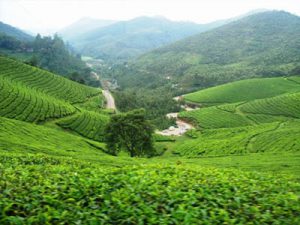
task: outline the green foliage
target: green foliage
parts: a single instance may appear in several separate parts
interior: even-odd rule
[[[11,26],[2,22],[0,22],[0,33],[4,34],[13,38],[16,40],[21,41],[32,41],[33,39],[34,38],[30,35],[17,28]]]
[[[284,177],[276,177],[254,173],[243,173],[238,171],[203,168],[193,168],[185,166],[160,166],[156,164],[144,166],[125,167],[120,169],[108,169],[72,160],[54,159],[44,156],[0,157],[1,182],[0,187],[4,192],[0,192],[1,218],[0,222],[4,224],[54,224],[58,223],[73,224],[79,223],[88,224],[195,224],[227,224],[244,224],[248,223],[267,224],[277,223],[284,224],[299,224],[299,184],[291,181]]]
[[[30,65],[37,66],[52,72],[62,75],[80,83],[85,83],[89,85],[99,87],[99,82],[91,75],[90,70],[81,59],[80,55],[76,55],[70,50],[70,46],[65,45],[62,39],[55,34],[53,38],[49,36],[47,37],[42,37],[38,34],[34,40],[34,38],[15,28],[11,27],[7,25],[3,28],[2,23],[0,23],[0,51],[2,56],[2,54],[14,57],[24,61]]]
[[[75,108],[68,103],[61,100],[55,98],[37,90],[28,88],[20,83],[16,83],[4,77],[0,77],[0,116],[20,120],[31,122],[38,122],[46,120],[48,118],[56,118],[65,116],[71,114],[75,112]]]
[[[187,139],[182,141],[174,146],[174,152],[182,156],[195,157],[200,157],[208,155],[222,155],[241,154],[263,152],[299,152],[300,150],[299,140],[300,136],[300,124],[298,120],[295,121],[271,123],[268,123],[255,126],[250,126],[234,128],[214,129],[204,130],[198,133],[198,139]]]
[[[152,125],[145,119],[145,110],[134,110],[125,114],[121,114],[113,115],[110,121],[105,130],[106,136],[105,141],[107,145],[108,152],[113,155],[117,155],[123,148],[129,153],[131,157],[140,156],[152,156],[155,154],[155,150],[153,147],[152,133],[154,132]]]
[[[269,11],[250,16],[204,33],[193,36],[143,55],[128,65],[124,68],[120,68],[120,75],[117,76],[119,84],[123,87],[129,87],[140,86],[145,87],[177,85],[174,89],[174,93],[184,93],[238,80],[247,79],[255,77],[269,77],[289,75],[296,75],[300,67],[300,44],[299,40],[300,32],[300,17],[281,11]]]
[[[120,91],[114,93],[115,98],[118,109],[123,112],[129,111],[135,109],[144,108],[146,111],[146,116],[151,122],[153,124],[159,129],[165,129],[175,124],[174,120],[167,119],[165,115],[170,112],[176,112],[180,110],[178,103],[173,100],[170,92],[164,89],[157,90],[153,91],[137,87],[133,89],[128,89]]]
[[[79,34],[76,30],[71,36],[67,34],[67,38],[74,46],[74,47],[85,55],[91,56],[102,59],[107,61],[126,60],[136,57],[150,50],[175,41],[188,36],[216,27],[217,25],[210,24],[210,26],[196,24],[188,22],[178,22],[170,21],[164,18],[139,17],[128,21],[117,22],[105,27],[97,27],[86,32]],[[88,25],[81,30],[87,29]]]
[[[95,95],[97,96],[90,97],[87,101],[80,103],[79,103],[75,105],[86,110],[91,111],[103,113],[105,104],[105,100],[103,96],[101,95]]]
[[[96,141],[104,141],[105,129],[105,128],[109,121],[109,116],[102,114],[90,111],[83,111],[71,117],[59,121],[58,124],[60,126],[67,129],[72,130],[83,136]]]
[[[62,39],[55,34],[53,38],[51,37],[42,37],[39,35],[37,35],[33,43],[34,54],[38,57],[38,66],[39,66],[52,72],[63,75],[69,75],[71,78],[75,71],[79,77],[74,81],[80,81],[84,82],[86,80],[85,76],[89,76],[90,70],[79,57],[72,55],[69,50],[65,45]]]
[[[73,103],[77,102],[81,102],[85,101],[89,97],[97,94],[101,91],[99,89],[91,88],[68,80],[64,78],[49,72],[9,59],[4,57],[0,57],[0,77],[5,78],[15,84],[19,84],[35,90],[46,94],[53,97]]]
[[[93,161],[98,158],[103,158],[104,154],[99,148],[100,148],[104,149],[104,143],[102,146],[98,145],[99,149],[90,145],[93,142],[78,136],[63,131],[42,126],[11,119],[0,117],[0,153],[6,152],[9,153],[22,153],[45,154],[53,156],[69,156],[75,158],[85,159]]]
[[[184,95],[184,99],[187,101],[210,105],[217,104],[232,103],[252,100],[273,97],[281,94],[297,92],[300,91],[300,85],[290,80],[295,77],[290,77],[289,79],[281,77],[276,78],[270,78],[252,79],[234,82],[198,91],[190,94]]]
[[[190,111],[184,111],[179,113],[179,117],[192,122],[201,127],[202,128],[224,128],[244,126],[251,125],[252,123],[243,116],[238,114],[236,114],[221,110],[216,107],[208,107],[210,108],[206,108]]]
[[[249,102],[240,106],[240,110],[246,113],[261,114],[271,115],[276,116],[283,116],[296,118],[300,118],[300,92],[297,93],[281,95],[272,98],[260,99]]]
[[[1,33],[0,31],[0,49],[4,48],[5,49],[14,50],[18,50],[22,49],[23,46],[21,41],[20,41],[13,37],[9,36],[4,33]]]

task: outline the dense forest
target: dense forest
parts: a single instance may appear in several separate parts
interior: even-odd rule
[[[270,11],[259,13],[228,24],[210,31],[193,36],[145,54],[139,58],[125,65],[119,65],[119,73],[114,73],[122,87],[129,87],[142,86],[146,88],[154,88],[162,86],[168,86],[175,87],[175,94],[184,93],[232,81],[256,77],[268,77],[293,75],[300,72],[300,43],[299,39],[300,33],[300,18],[289,13],[280,11]]]
[[[85,64],[81,59],[81,55],[75,52],[71,46],[67,44],[56,34],[53,37],[49,36],[42,37],[39,33],[35,38],[14,27],[1,23],[0,26],[0,54],[19,59],[31,65],[36,66],[61,75],[78,82],[87,84],[93,86],[100,86],[100,82],[90,75],[91,70]]]

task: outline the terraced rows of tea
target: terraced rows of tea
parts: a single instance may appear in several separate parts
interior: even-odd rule
[[[277,78],[265,78],[245,80],[230,83],[206,89],[196,92],[184,95],[184,99],[187,101],[198,103],[205,105],[217,105],[226,103],[230,103],[248,101],[258,99],[268,98],[287,93],[292,93],[300,91],[300,82],[297,84],[298,77],[289,77],[287,78],[279,77]]]
[[[202,128],[226,128],[259,124],[263,123],[267,123],[279,121],[284,121],[292,119],[300,119],[300,92],[296,93],[292,93],[280,95],[274,97],[254,100],[253,101],[237,103],[227,104],[209,107],[192,111],[188,111],[182,112],[178,115],[183,119],[191,121],[198,126]]]
[[[21,153],[26,154],[30,153],[39,154],[44,154],[58,157],[62,156],[80,158],[87,158],[90,160],[94,158],[102,158],[106,155],[99,149],[104,148],[104,144],[99,143],[95,143],[91,140],[85,139],[79,136],[73,135],[67,132],[49,127],[44,126],[2,117],[0,117],[0,153]],[[90,146],[92,142],[93,146]]]
[[[0,116],[30,122],[37,122],[46,120],[48,118],[57,118],[65,116],[73,113],[77,110],[73,106],[68,103],[45,94],[42,92],[32,89],[26,87],[22,85],[13,83],[9,80],[0,76]]]
[[[232,155],[262,152],[267,153],[290,152],[289,158],[276,156],[280,162],[272,161],[271,168],[276,167],[275,173],[282,171],[281,163],[285,166],[284,173],[275,175],[231,169],[225,169],[213,160],[222,161],[221,157],[211,158],[209,168],[202,167],[203,158],[191,159],[180,157],[131,158],[124,156],[115,157],[105,154],[107,148],[103,141],[104,128],[110,119],[108,113],[102,113],[101,107],[102,97],[97,95],[99,90],[80,85],[50,73],[0,57],[0,191],[0,224],[198,224],[200,220],[208,224],[246,224],[250,221],[255,224],[299,224],[299,197],[300,187],[293,175],[300,171],[297,155],[291,154],[300,150],[300,122],[281,110],[280,116],[274,116],[260,110],[256,102],[242,102],[180,113],[180,116],[191,119],[202,127],[201,131],[193,131],[193,137],[167,138],[157,135],[155,139],[160,147],[171,146],[176,155],[192,157]],[[287,108],[286,106],[297,100],[297,94],[290,94],[273,98],[285,102],[280,105],[296,113],[298,108]],[[254,170],[272,171],[266,164],[258,166],[248,157]],[[244,112],[243,108],[253,103],[257,114]],[[270,107],[274,101],[264,99]],[[238,166],[249,162],[239,161]],[[237,167],[231,161],[229,167]],[[289,95],[290,101],[284,99]],[[31,122],[42,122],[37,124]]]
[[[298,195],[300,188],[298,183],[285,176],[274,176],[252,172],[242,172],[237,170],[209,168],[194,166],[148,164],[140,165],[136,161],[136,165],[117,168],[113,168],[88,162],[63,158],[51,157],[44,155],[4,155],[0,154],[0,166],[1,172],[0,189],[6,191],[0,192],[1,215],[0,224],[127,224],[199,224],[199,220],[205,224],[299,224],[299,199]],[[120,162],[115,157],[115,163]]]
[[[187,111],[181,112],[179,115],[180,118],[190,121],[196,125],[202,128],[222,128],[229,127],[227,128],[234,127],[252,125],[252,122],[250,121],[245,117],[241,115],[225,111],[225,110],[218,109],[217,107],[207,107],[209,108],[204,108],[199,110]]]
[[[249,102],[240,106],[239,108],[242,112],[247,113],[258,114],[262,114],[276,116],[283,116],[296,118],[300,118],[300,92],[298,93],[280,95],[272,98],[260,99]]]
[[[42,122],[48,119],[52,119],[60,118],[72,115],[81,107],[101,112],[101,106],[103,101],[99,89],[88,87],[68,80],[62,77],[34,67],[32,67],[16,61],[2,57],[0,57],[0,116],[30,122]],[[97,124],[104,125],[104,117],[107,122],[107,116],[97,116],[95,111],[93,115],[93,120],[90,120],[90,117],[81,117],[77,119],[82,122],[81,118],[89,119],[84,121],[93,121],[96,125],[84,126],[85,132],[76,127],[76,131],[90,138],[99,140],[98,136],[102,136],[103,132],[100,134],[94,134],[99,131]],[[75,126],[69,124],[71,129],[75,129]],[[95,126],[98,128],[95,130]]]
[[[72,117],[62,120],[58,122],[58,125],[64,128],[72,130],[85,137],[98,141],[103,141],[104,131],[104,129],[106,125],[109,121],[109,116],[107,115],[84,110],[84,111],[78,113]]]
[[[174,153],[182,156],[193,157],[200,157],[210,155],[210,156],[231,155],[264,152],[300,152],[300,121],[289,121],[287,122],[281,122],[269,123],[258,125],[233,128],[213,129],[204,130],[198,133],[198,137],[194,139],[187,139],[178,144],[174,145]]]
[[[51,96],[67,101],[71,103],[81,102],[85,101],[88,97],[93,96],[100,93],[100,90],[82,85],[46,71],[6,58],[0,56],[0,77],[5,78],[15,84],[21,84],[29,88],[37,90]]]

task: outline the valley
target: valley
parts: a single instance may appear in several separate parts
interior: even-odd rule
[[[0,24],[0,224],[205,224],[300,224],[300,54],[299,49],[300,17],[289,12],[262,10],[226,20],[203,24],[173,21],[159,17],[139,17],[124,21],[92,19],[84,18],[59,31],[52,37],[38,35],[34,37],[5,23]]]

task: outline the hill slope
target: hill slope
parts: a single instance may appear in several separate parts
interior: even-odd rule
[[[81,51],[82,54],[104,59],[116,59],[118,58],[125,59],[137,56],[147,51],[175,41],[180,39],[200,32],[210,28],[209,27],[213,27],[213,24],[207,27],[192,23],[186,22],[176,22],[170,21],[164,18],[154,17],[155,18],[147,17],[141,17],[126,21],[118,22],[103,28],[93,30],[70,40],[74,47]]]
[[[4,23],[0,21],[0,33],[3,33],[9,36],[11,36],[15,38],[20,41],[32,41],[33,39],[34,38],[30,35],[26,33],[19,29]]]
[[[0,77],[5,78],[13,83],[16,83],[28,87],[26,88],[34,89],[39,92],[42,92],[53,97],[72,103],[85,101],[87,98],[100,93],[100,90],[82,85],[62,77],[41,69],[27,65],[23,63],[0,56]]]
[[[202,90],[184,95],[184,99],[189,102],[198,103],[202,105],[215,105],[227,103],[232,103],[252,100],[264,98],[273,97],[277,95],[288,93],[299,92],[300,90],[300,84],[296,83],[293,79],[297,79],[299,77],[291,77],[287,78],[279,77],[277,78],[260,78],[243,80],[230,83]]]
[[[107,20],[102,20],[89,18],[85,17],[58,31],[57,33],[65,39],[63,40],[71,41],[77,37],[93,30],[98,29],[103,27],[108,26],[116,22],[117,21]]]
[[[101,90],[85,86],[49,72],[3,57],[0,57],[0,107],[0,116],[30,122],[39,123],[44,122],[48,119],[55,119],[76,114],[84,108],[88,108],[92,110],[99,111],[102,104]],[[90,135],[96,125],[103,129],[108,120],[108,117],[94,112],[93,121],[88,116],[89,127],[85,127],[85,132]],[[90,137],[99,140],[103,132]],[[93,127],[90,123],[94,123]]]
[[[151,83],[169,85],[173,84],[178,85],[176,89],[182,88],[181,92],[188,91],[205,87],[213,86],[231,81],[254,77],[266,77],[296,74],[300,67],[300,42],[298,37],[300,36],[300,17],[281,11],[271,11],[256,14],[246,17],[210,31],[196,35],[162,48],[153,51],[144,55],[129,65],[129,71],[122,73],[119,78],[121,86],[124,84],[132,87],[146,79],[142,77],[151,77]],[[148,83],[143,83],[144,86],[152,86]]]

